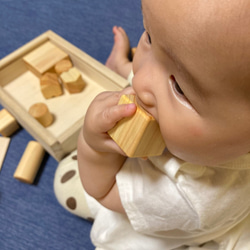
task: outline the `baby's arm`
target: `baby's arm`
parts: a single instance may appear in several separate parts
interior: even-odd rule
[[[136,111],[136,107],[134,104],[124,105],[118,105],[118,102],[122,94],[132,94],[133,92],[132,88],[129,88],[121,92],[105,92],[97,96],[90,106],[87,112],[82,130],[79,136],[78,145],[78,161],[80,177],[85,190],[103,205],[112,210],[119,212],[124,212],[120,199],[116,183],[116,176],[126,159],[126,157],[122,151],[110,137],[107,133],[120,119],[130,116]]]

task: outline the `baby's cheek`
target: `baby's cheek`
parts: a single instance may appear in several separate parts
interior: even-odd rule
[[[171,128],[168,128],[168,130],[163,130],[162,133],[166,146],[171,153],[179,158],[183,159],[188,161],[189,157],[193,157],[193,154],[202,147],[205,137],[204,131],[200,127],[195,125],[186,124],[183,126],[175,126]]]
[[[204,133],[203,129],[196,125],[193,125],[188,128],[187,129],[190,136],[191,137],[193,137],[195,139],[199,139],[203,138],[204,134]]]

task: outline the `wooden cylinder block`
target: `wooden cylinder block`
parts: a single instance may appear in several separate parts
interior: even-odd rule
[[[2,136],[7,137],[11,135],[17,130],[19,129],[19,126],[16,120],[6,109],[2,109],[0,112],[0,134],[1,132]]]
[[[34,141],[30,141],[27,146],[18,165],[13,177],[23,182],[30,184],[32,184],[35,178],[40,166],[44,156],[45,152],[43,148],[38,142]]]
[[[29,110],[30,115],[31,115],[41,124],[45,127],[47,127],[52,124],[53,120],[53,117],[48,108],[46,104],[42,103],[37,103],[33,105],[32,105]]]
[[[73,67],[72,63],[69,59],[65,59],[59,62],[55,65],[55,71],[60,77],[60,74],[67,71],[71,68]]]

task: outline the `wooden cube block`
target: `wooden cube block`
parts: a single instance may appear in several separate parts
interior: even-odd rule
[[[108,133],[111,137],[119,146],[129,157],[143,157],[161,155],[165,148],[165,144],[160,131],[159,126],[157,122],[152,115],[151,115],[141,107],[137,103],[134,95],[123,95],[120,100],[118,104],[136,103],[137,108],[136,112],[132,117],[128,117],[121,120],[117,123],[115,127],[111,129]]]
[[[55,68],[55,72],[60,76],[60,74],[67,71],[71,68],[73,67],[72,63],[69,59],[65,59],[61,61],[56,64],[54,68]]]
[[[0,112],[0,132],[2,135],[3,136],[7,137],[11,135],[17,130],[19,129],[19,126],[16,120],[6,109],[2,109]]]
[[[53,42],[48,41],[31,52],[25,56],[24,55],[23,59],[29,69],[36,75],[40,78],[43,74],[49,71],[50,72],[55,72],[54,69],[55,64],[64,59],[68,59],[69,58],[67,53],[60,49],[52,43]]]
[[[46,72],[40,79],[40,88],[43,95],[43,96],[47,99],[58,96],[62,95],[63,92],[60,84],[58,80],[58,77],[56,73],[54,73]]]
[[[60,77],[65,87],[69,92],[70,93],[78,93],[82,91],[85,86],[85,83],[82,78],[81,74],[78,69],[77,70],[74,66],[73,68],[69,69],[69,71],[65,72],[60,75]]]

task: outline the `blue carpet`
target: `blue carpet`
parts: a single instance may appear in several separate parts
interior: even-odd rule
[[[52,30],[73,44],[99,61],[105,63],[113,44],[112,26],[117,25],[122,26],[128,34],[131,42],[131,46],[136,46],[143,29],[139,0],[73,0],[69,1],[41,0],[36,1],[22,0],[0,0],[0,58],[4,57],[47,30]],[[0,175],[0,249],[68,249],[77,249],[90,250],[94,249],[89,236],[92,224],[67,212],[58,204],[53,192],[53,180],[57,162],[47,154],[34,185],[23,184],[13,178],[13,174],[28,142],[33,139],[25,129],[21,129],[11,137],[11,142]]]

